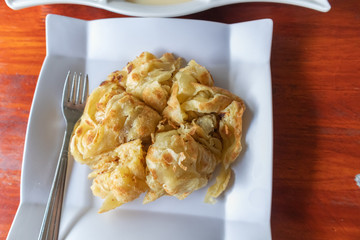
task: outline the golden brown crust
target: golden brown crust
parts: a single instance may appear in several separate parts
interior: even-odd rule
[[[130,94],[125,92],[118,82],[107,82],[97,88],[90,96],[82,117],[76,127],[71,140],[70,149],[76,160],[82,163],[91,164],[96,160],[96,156],[112,150],[121,144],[136,139],[140,139],[145,143],[150,143],[151,136],[161,118],[159,114],[151,108]]]
[[[149,195],[146,198],[146,202],[152,201],[164,194],[175,196],[179,199],[183,199],[196,190],[206,185],[217,164],[217,159],[215,155],[201,144],[196,141],[190,134],[183,134],[176,130],[156,134],[155,140],[148,150],[146,157],[146,163],[149,170],[149,174],[146,182],[150,187]]]
[[[244,102],[237,96],[226,90],[213,86],[214,82],[212,76],[206,68],[191,60],[185,67],[180,69],[181,60],[168,53],[159,58],[145,51],[121,70],[112,72],[89,97],[82,117],[75,126],[71,140],[70,149],[76,161],[89,165],[94,171],[88,176],[93,178],[92,192],[105,200],[99,212],[107,211],[139,197],[142,193],[147,192],[143,201],[145,203],[151,202],[164,195],[170,195],[182,200],[194,191],[207,185],[209,180],[217,167],[221,168],[215,184],[209,188],[205,201],[212,203],[227,187],[231,174],[231,166],[241,151],[242,118],[245,108]]]
[[[99,211],[100,213],[107,211],[138,198],[143,192],[147,191],[148,187],[145,182],[146,176],[146,170],[144,158],[144,153],[142,149],[141,141],[140,139],[122,144],[111,152],[102,155],[98,162],[92,167],[95,169],[88,177],[93,178],[93,182],[91,189],[94,195],[106,199]]]
[[[156,58],[152,53],[145,52],[127,65],[122,71],[128,73],[122,77],[121,83],[128,93],[130,93],[143,101],[148,105],[160,112],[165,108],[168,97],[173,76],[180,68],[181,60],[175,58],[172,54],[168,53],[164,54],[160,59]]]

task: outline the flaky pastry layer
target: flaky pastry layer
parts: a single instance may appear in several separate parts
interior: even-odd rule
[[[245,110],[245,104],[239,97],[226,90],[214,86],[213,78],[206,68],[191,60],[185,67],[181,67],[182,60],[168,53],[159,58],[145,51],[121,70],[111,73],[105,81],[90,94],[83,115],[74,129],[70,145],[70,151],[76,161],[87,165],[93,170],[89,177],[93,179],[92,190],[94,195],[104,198],[104,203],[98,212],[105,212],[138,198],[142,193],[146,193],[143,203],[154,201],[164,195],[174,196],[180,199],[184,199],[193,192],[207,185],[216,168],[220,168],[215,184],[209,188],[204,202],[214,203],[216,198],[226,189],[232,172],[231,165],[236,159],[241,151],[242,117]]]

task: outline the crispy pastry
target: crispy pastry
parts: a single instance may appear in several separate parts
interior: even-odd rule
[[[106,200],[98,212],[105,212],[137,198],[143,193],[146,193],[143,203],[148,203],[168,194],[182,200],[193,192],[207,185],[217,167],[221,168],[214,185],[209,188],[204,201],[213,204],[216,198],[226,189],[231,175],[231,164],[235,161],[241,150],[242,121],[245,105],[241,99],[228,91],[214,86],[213,78],[206,68],[191,60],[185,67],[181,68],[181,60],[168,53],[159,58],[145,51],[121,70],[111,73],[106,80],[90,94],[82,117],[74,129],[70,146],[70,150],[76,161],[87,165],[93,170],[89,177],[93,179],[92,189],[93,194]]]
[[[144,192],[148,190],[148,187],[145,181],[146,179],[146,170],[144,157],[144,153],[142,149],[141,140],[137,139],[123,144],[116,148],[112,151],[102,155],[97,163],[92,167],[95,169],[89,176],[90,178],[94,178],[91,188],[94,195],[106,199],[99,211],[101,213],[115,208],[123,204],[131,201],[139,197]]]

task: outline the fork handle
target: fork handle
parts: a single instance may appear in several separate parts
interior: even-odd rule
[[[55,175],[52,185],[46,208],[38,240],[58,240],[59,229],[63,199],[66,178],[66,174],[68,162],[68,151],[70,138],[72,131],[74,127],[74,124],[68,123],[65,132],[61,151],[56,168]]]

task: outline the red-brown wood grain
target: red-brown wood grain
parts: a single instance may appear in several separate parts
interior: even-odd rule
[[[273,192],[271,221],[273,240],[300,240],[325,239],[354,240],[360,239],[360,189],[353,180],[360,171],[360,0],[338,0],[330,1],[332,8],[327,14],[291,5],[271,3],[244,3],[221,7],[182,17],[183,18],[208,20],[226,23],[232,23],[270,17],[274,22],[274,30],[271,61],[273,96],[274,143]],[[125,16],[94,8],[75,5],[44,5],[16,11],[9,9],[3,0],[0,5],[0,239],[6,239],[10,227],[20,199],[20,180],[23,149],[27,123],[33,95],[39,73],[46,53],[45,38],[45,18],[48,13],[70,16],[87,20]]]

